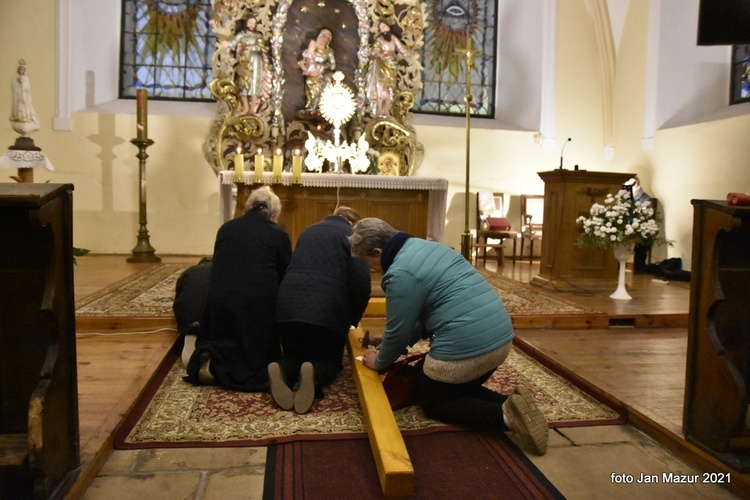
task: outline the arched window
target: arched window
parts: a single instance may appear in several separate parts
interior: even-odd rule
[[[210,23],[213,16],[210,0],[123,0],[119,91],[121,98],[134,97],[138,88],[146,88],[152,98],[170,100],[207,101],[213,100],[209,87],[212,78],[211,59],[217,39],[212,33]]]

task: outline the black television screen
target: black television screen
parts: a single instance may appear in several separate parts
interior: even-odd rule
[[[750,44],[750,0],[700,0],[697,45],[725,45]]]

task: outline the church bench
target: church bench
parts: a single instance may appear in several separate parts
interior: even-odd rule
[[[0,233],[13,244],[0,246],[0,259],[3,263],[0,273],[0,344],[11,347],[0,349],[0,498],[31,498],[38,499],[61,498],[77,476],[80,463],[78,421],[72,240],[72,184],[0,184]]]
[[[350,330],[347,345],[347,349],[352,369],[352,374],[358,393],[372,452],[374,457],[383,494],[388,497],[412,496],[415,488],[415,473],[406,446],[384,390],[380,376],[377,372],[368,368],[356,358],[363,355],[368,351],[362,348],[363,331],[358,328]]]

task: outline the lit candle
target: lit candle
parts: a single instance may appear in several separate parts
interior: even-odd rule
[[[148,97],[146,89],[137,89],[136,93],[137,101],[137,138],[143,140],[147,139],[147,109]]]
[[[240,147],[238,147],[236,152],[234,156],[234,163],[236,182],[240,183],[244,183],[244,157]]]
[[[283,163],[283,158],[281,149],[276,149],[273,159],[273,172],[272,183],[281,183],[281,178]]]
[[[301,169],[302,159],[300,155],[300,149],[295,149],[293,155],[293,167],[292,184],[301,184]]]
[[[258,148],[255,156],[254,175],[254,183],[262,183],[263,181],[264,160],[264,156],[261,148]]]

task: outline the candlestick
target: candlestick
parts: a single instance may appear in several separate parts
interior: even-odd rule
[[[264,156],[261,148],[258,148],[255,156],[254,175],[254,183],[262,183],[263,181],[264,160]]]
[[[127,262],[145,263],[161,262],[161,258],[155,254],[155,249],[151,246],[147,226],[147,205],[146,190],[147,186],[146,169],[146,160],[148,156],[146,149],[155,142],[150,139],[132,139],[131,143],[137,146],[139,151],[136,156],[139,161],[139,227],[136,246],[132,250],[131,256],[127,258]]]
[[[272,183],[276,184],[277,183],[281,183],[281,176],[283,164],[283,158],[281,149],[276,149],[273,159],[273,170]]]
[[[293,161],[292,184],[301,184],[301,169],[302,159],[300,155],[300,149],[295,149],[293,155]]]
[[[236,182],[240,183],[244,183],[244,156],[241,151],[241,147],[238,147],[236,152],[234,156],[234,166],[235,172]]]
[[[146,89],[137,89],[136,93],[137,101],[137,138],[141,140],[146,140],[148,135],[147,130],[147,111],[148,95]]]

